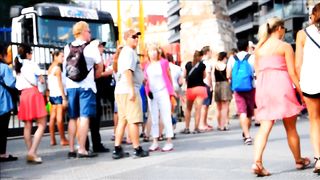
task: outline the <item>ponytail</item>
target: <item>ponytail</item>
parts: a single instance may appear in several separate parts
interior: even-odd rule
[[[265,23],[263,24],[259,27],[258,34],[258,38],[259,40],[257,44],[256,49],[258,49],[266,42],[269,37],[270,33],[270,27],[269,23]]]
[[[21,72],[22,64],[22,59],[26,59],[27,58],[27,54],[31,54],[32,52],[31,46],[26,44],[21,44],[18,48],[18,55],[15,57],[14,62],[15,65],[14,68],[17,74],[19,74]]]
[[[21,60],[19,55],[17,55],[14,60],[14,69],[16,72],[16,74],[19,74],[21,72],[22,64]]]

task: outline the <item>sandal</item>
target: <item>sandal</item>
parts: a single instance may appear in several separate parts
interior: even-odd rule
[[[259,177],[269,176],[272,174],[268,172],[263,166],[261,162],[256,162],[256,163],[252,165],[252,169],[254,174],[255,174]]]
[[[148,136],[144,136],[143,138],[143,142],[149,142],[149,137]]]
[[[311,162],[309,158],[301,158],[300,161],[296,162],[296,169],[298,170],[302,170],[308,168],[308,166],[309,166]]]
[[[313,173],[317,173],[319,176],[320,172],[320,168],[318,167],[316,167],[316,165],[318,161],[319,159],[320,161],[320,157],[318,158],[314,157],[315,161],[314,164],[314,168]]]
[[[190,134],[190,130],[187,128],[183,129],[180,133],[185,134]]]
[[[193,134],[196,134],[203,133],[200,129],[196,128],[195,128],[193,132]]]
[[[162,135],[161,134],[158,138],[158,141],[163,141],[164,140],[164,136]]]

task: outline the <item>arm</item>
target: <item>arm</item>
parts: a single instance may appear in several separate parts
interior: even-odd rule
[[[232,76],[231,78],[232,74],[232,68],[230,60],[229,61],[227,65],[227,68],[226,73],[227,79],[231,80]]]
[[[290,44],[286,43],[284,43],[285,57],[287,67],[289,75],[299,94],[302,95],[299,82],[297,74],[295,69],[295,65],[294,52]],[[302,97],[304,96],[300,96]]]
[[[60,68],[59,66],[55,73],[56,78],[57,76],[58,81],[58,85],[62,95],[63,100],[66,100],[66,98],[63,85],[62,80],[62,73]]]
[[[135,93],[135,91],[133,79],[133,71],[129,69],[127,70],[126,71],[125,69],[124,74],[127,80],[130,91],[129,98],[132,101],[134,101],[136,96]]]
[[[213,85],[215,85],[215,73],[214,75],[215,71],[216,67],[215,69],[216,65],[216,62],[214,62],[212,66],[211,75],[210,73],[211,79],[212,88],[214,89]]]
[[[112,67],[108,67],[105,69],[106,70],[101,73],[101,77],[105,77],[109,76],[113,74],[113,70]]]
[[[255,50],[254,59],[254,63],[253,61],[254,67],[254,72],[253,72],[255,76],[255,78],[258,77],[259,70],[258,66],[259,68],[259,57],[258,59],[259,55],[258,57],[258,52],[259,51]]]
[[[3,79],[5,85],[11,88],[15,88],[15,85],[16,81],[12,71],[9,67],[10,66],[5,65],[6,68],[4,68],[4,75],[1,75]]]
[[[101,77],[103,72],[103,66],[102,62],[99,63],[94,65],[95,73],[95,77],[96,79]]]
[[[296,42],[296,46],[295,61],[295,67],[297,74],[299,80],[300,78],[301,67],[303,62],[303,49],[305,44],[306,36],[305,32],[302,30],[300,30],[297,34]]]

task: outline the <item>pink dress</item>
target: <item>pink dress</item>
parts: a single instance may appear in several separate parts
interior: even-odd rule
[[[257,78],[256,87],[256,98],[257,111],[256,118],[259,120],[276,120],[291,117],[300,113],[303,108],[298,101],[296,95],[291,79],[288,73],[285,58],[282,56],[277,55],[273,56],[267,56],[259,58],[259,73]]]

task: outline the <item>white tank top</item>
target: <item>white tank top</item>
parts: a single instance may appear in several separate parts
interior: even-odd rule
[[[320,93],[320,82],[319,84],[320,76],[320,48],[307,36],[306,35],[305,46],[304,44],[303,55],[303,61],[301,69],[300,80],[300,85],[303,92],[311,95],[314,94]],[[313,25],[312,25],[307,28],[307,31],[314,40],[320,45],[320,34],[317,28]]]
[[[147,68],[147,72],[149,83],[149,85],[151,92],[155,93],[160,91],[166,88],[166,86],[163,77],[162,72],[163,74],[162,70],[161,65],[159,60],[158,62],[152,63],[151,62]]]
[[[61,91],[59,87],[58,80],[57,76],[54,75],[56,71],[58,68],[58,66],[54,66],[56,67],[53,67],[50,74],[48,74],[48,87],[50,91],[49,92],[49,96],[52,97],[62,96],[62,95]]]

